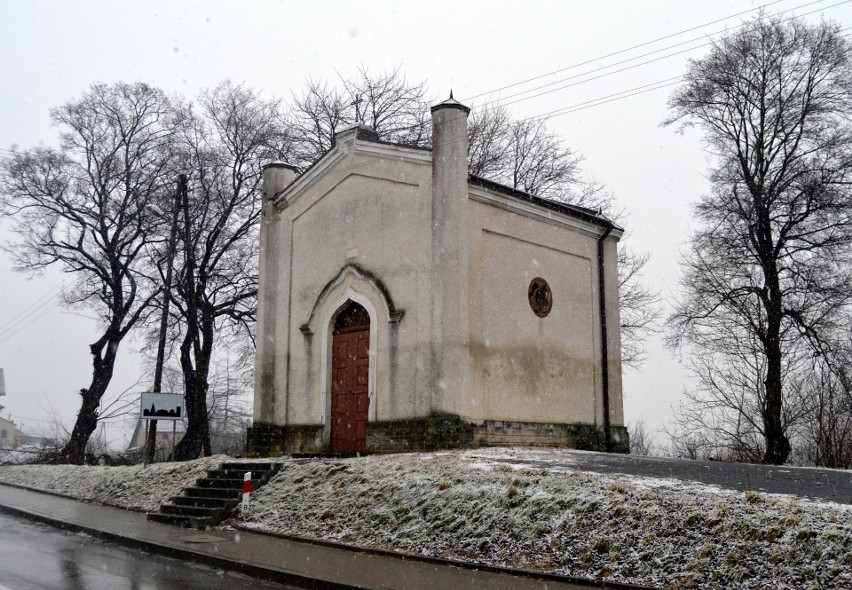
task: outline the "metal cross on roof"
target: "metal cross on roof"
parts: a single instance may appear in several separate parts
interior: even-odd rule
[[[351,106],[355,106],[356,112],[355,123],[364,123],[362,114],[360,110],[360,105],[363,100],[360,94],[356,94],[354,101],[351,104]]]

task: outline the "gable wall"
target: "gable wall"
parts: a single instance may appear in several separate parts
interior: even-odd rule
[[[280,305],[275,339],[279,345],[279,358],[285,353],[287,362],[276,365],[276,384],[285,390],[276,392],[275,422],[279,424],[324,424],[328,418],[327,356],[322,349],[329,344],[330,309],[317,309],[317,302],[324,290],[348,264],[377,278],[403,316],[399,322],[390,323],[383,297],[369,283],[350,272],[323,305],[329,307],[349,288],[363,293],[376,309],[374,375],[371,393],[371,421],[396,419],[429,414],[429,307],[416,305],[418,301],[430,301],[430,165],[425,163],[361,154],[350,145],[342,145],[345,155],[334,167],[292,200],[281,212],[280,231],[286,246],[279,255],[278,290],[288,301],[286,307]],[[313,334],[305,336],[300,328],[309,322],[315,314]],[[281,342],[286,342],[286,352],[280,348]],[[281,322],[282,311],[288,318]]]

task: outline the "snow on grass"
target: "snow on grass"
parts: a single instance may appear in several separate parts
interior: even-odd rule
[[[376,456],[342,460],[288,461],[268,484],[252,493],[252,510],[246,515],[237,514],[223,525],[467,561],[672,588],[742,588],[746,589],[852,588],[852,506],[750,492],[743,493],[672,479],[581,472],[558,450],[478,449],[465,451]],[[0,466],[0,480],[98,502],[149,512],[227,458],[214,457],[193,462],[156,464],[148,467]]]
[[[225,456],[216,456],[183,463],[160,463],[147,466],[111,466],[47,465],[10,465],[0,466],[0,481],[107,505],[146,512],[155,511],[172,496],[179,495],[184,488],[193,484],[196,478],[203,477],[208,469],[215,469]]]
[[[733,492],[675,480],[653,481],[643,478],[525,468],[517,469],[499,462],[490,462],[488,453],[469,451],[416,455],[374,456],[362,458],[286,465],[271,482],[253,494],[250,514],[233,518],[230,524],[260,531],[308,537],[440,557],[586,577],[681,588],[852,588],[852,507],[829,503],[812,503],[780,496]]]

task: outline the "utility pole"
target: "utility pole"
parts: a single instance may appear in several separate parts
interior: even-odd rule
[[[153,393],[160,393],[161,391],[169,308],[171,299],[171,289],[179,211],[181,200],[181,193],[186,190],[186,176],[182,174],[178,180],[178,185],[173,206],[170,232],[167,247],[166,260],[167,266],[164,287],[160,327],[153,389]],[[157,420],[149,420],[149,424],[144,466],[154,462],[154,458],[156,447]]]
[[[6,392],[4,370],[3,368],[0,368],[0,397],[5,396]],[[4,406],[0,405],[0,410],[2,410]]]

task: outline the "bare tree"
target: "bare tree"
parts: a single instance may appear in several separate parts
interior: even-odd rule
[[[294,97],[292,106],[286,121],[296,147],[294,164],[306,168],[315,162],[331,148],[335,135],[354,122],[354,113],[348,94],[340,88],[330,87],[327,82],[308,79],[306,92],[300,97]]]
[[[847,469],[852,468],[852,392],[849,387],[849,382],[844,373],[848,370],[850,359],[847,351],[843,353],[843,359],[837,359],[842,373],[829,367],[820,357],[808,369],[808,379],[804,380],[804,427],[800,429],[801,451],[802,458],[808,463],[819,466]]]
[[[379,138],[388,141],[412,145],[425,146],[431,142],[431,121],[425,82],[414,83],[409,81],[401,71],[401,65],[380,74],[373,74],[363,67],[359,70],[359,74],[354,80],[343,80],[344,86],[354,108],[354,122],[362,122],[377,132]]]
[[[13,150],[0,167],[0,204],[13,223],[19,239],[9,246],[18,270],[33,273],[55,264],[76,277],[74,287],[63,294],[67,305],[91,309],[102,327],[101,336],[89,346],[94,366],[90,385],[79,390],[82,404],[69,440],[59,454],[66,461],[83,463],[87,442],[97,426],[99,405],[112,377],[120,343],[136,324],[145,317],[158,291],[141,271],[146,245],[150,242],[146,205],[167,189],[169,182],[170,143],[177,127],[169,102],[162,92],[147,85],[119,83],[111,86],[94,84],[84,96],[52,111],[53,122],[62,129],[60,150],[38,147],[23,151]]]
[[[510,175],[512,187],[545,198],[566,200],[566,191],[578,182],[580,157],[567,147],[559,137],[547,129],[545,120],[526,119],[514,122],[510,128],[510,159],[507,171]]]
[[[408,81],[398,66],[392,70],[378,74],[373,74],[363,67],[356,78],[349,80],[341,79],[339,87],[331,86],[325,81],[308,79],[306,91],[300,96],[294,96],[286,123],[295,149],[295,164],[304,167],[309,166],[331,148],[335,134],[356,123],[362,123],[372,128],[382,140],[426,147],[431,142],[431,121],[429,117],[429,102],[426,97],[425,82],[413,83]]]
[[[631,422],[629,426],[630,438],[630,454],[646,456],[654,455],[656,451],[656,447],[654,437],[648,428],[643,418],[637,418]]]
[[[675,455],[745,462],[761,462],[765,453],[765,437],[760,409],[765,402],[765,358],[758,343],[744,347],[746,340],[738,339],[734,348],[725,347],[726,339],[719,338],[720,347],[714,351],[704,347],[701,354],[691,357],[690,366],[697,383],[696,390],[684,392],[682,402],[675,412],[672,425],[667,431]],[[847,351],[833,351],[834,359],[830,364],[823,356],[815,356],[807,343],[796,338],[785,341],[784,367],[782,373],[786,392],[782,415],[784,434],[789,438],[794,449],[791,458],[794,462],[836,468],[848,468],[852,463],[852,398],[842,376],[849,364]]]
[[[852,204],[848,188],[852,171],[850,114],[852,105],[852,66],[849,45],[836,24],[813,25],[759,16],[736,33],[714,44],[708,56],[690,63],[683,86],[669,99],[673,117],[667,122],[701,126],[707,144],[718,160],[710,178],[712,190],[694,208],[699,224],[683,264],[682,295],[673,317],[671,345],[689,344],[701,355],[705,349],[756,343],[762,360],[761,387],[752,390],[765,444],[764,462],[778,464],[786,462],[792,448],[785,432],[785,340],[798,338],[807,341],[817,355],[823,355],[852,292],[850,245],[852,241]]]
[[[701,355],[693,355],[689,365],[697,383],[697,389],[683,392],[683,401],[673,415],[673,427],[668,433],[679,455],[689,456],[698,453],[693,458],[708,458],[744,462],[760,462],[765,452],[765,436],[760,411],[761,404],[765,402],[765,387],[764,383],[766,362],[757,345],[748,346],[748,341],[742,341],[730,349],[726,348],[724,340],[720,339],[718,349],[703,348]],[[801,420],[801,405],[790,399],[784,408],[783,420],[785,436],[790,436]],[[789,366],[801,356],[789,354],[784,358],[788,363],[784,371],[785,378],[789,380],[795,371],[795,366]]]
[[[215,452],[222,452],[233,455],[239,455],[245,452],[246,428],[251,425],[252,407],[251,396],[246,392],[251,391],[252,385],[246,381],[245,371],[239,368],[242,364],[232,366],[233,359],[226,353],[224,360],[220,359],[212,372],[208,398],[208,404],[211,429],[211,443]]]
[[[502,179],[507,169],[510,153],[510,136],[509,131],[512,121],[509,111],[504,107],[498,105],[488,109],[482,109],[472,108],[468,123],[469,151],[469,173],[475,175],[495,180]]]
[[[647,253],[638,253],[621,246],[618,251],[619,293],[621,349],[622,364],[637,370],[647,358],[645,344],[649,335],[658,331],[661,313],[659,292],[653,291],[643,280],[644,270],[651,256]]]
[[[287,156],[288,139],[280,123],[280,105],[276,100],[264,100],[258,93],[236,84],[226,82],[200,96],[199,106],[187,113],[186,133],[182,137],[185,161],[189,173],[189,246],[182,250],[193,258],[184,257],[178,272],[176,306],[181,322],[180,363],[183,371],[188,423],[186,432],[175,451],[175,459],[190,459],[211,454],[208,413],[208,383],[211,364],[217,349],[232,345],[238,340],[251,338],[256,317],[257,271],[256,245],[259,238],[262,168],[265,163]],[[192,294],[195,298],[197,330],[192,329]],[[189,261],[195,276],[190,278]]]
[[[586,206],[575,201],[601,196],[605,193],[593,185],[594,191],[580,182],[580,165],[582,158],[564,143],[560,137],[548,129],[546,119],[512,120],[505,107],[497,105],[483,110],[473,109],[468,128],[469,144],[469,167],[472,175],[486,175],[490,179],[539,197],[570,202]]]

